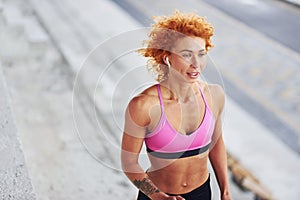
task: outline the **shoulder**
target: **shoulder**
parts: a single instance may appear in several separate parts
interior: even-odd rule
[[[157,85],[154,85],[147,88],[139,94],[132,98],[129,103],[128,106],[129,108],[136,109],[147,108],[157,101],[158,100],[157,95],[158,97],[157,89]]]
[[[130,115],[130,119],[134,121],[137,124],[141,126],[147,126],[150,122],[149,110],[158,102],[156,84],[145,89],[144,91],[132,98],[128,104],[126,112],[126,117],[127,119]]]
[[[216,84],[208,84],[208,86],[207,86],[212,93],[213,97],[218,100],[220,101],[224,101],[225,99],[225,95],[224,90],[220,85]]]
[[[212,99],[212,104],[218,108],[219,115],[223,111],[225,103],[225,94],[224,90],[220,85],[216,84],[207,84],[205,87],[206,91],[207,89],[210,94]]]

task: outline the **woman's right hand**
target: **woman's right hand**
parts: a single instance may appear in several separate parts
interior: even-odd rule
[[[176,200],[186,200],[184,198],[180,196],[176,196]]]

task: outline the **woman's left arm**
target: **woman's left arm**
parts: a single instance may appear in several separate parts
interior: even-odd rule
[[[221,117],[223,110],[225,102],[225,99],[223,90],[221,87],[217,87],[215,91],[216,91],[215,95],[215,103],[219,109],[218,110],[217,121],[216,119],[215,129],[213,135],[212,144],[209,155],[209,158],[217,179],[221,194],[221,200],[231,200],[229,189],[228,173],[227,168],[227,155],[225,146],[222,135],[222,124]]]
[[[209,154],[210,161],[214,170],[217,179],[221,194],[221,200],[231,200],[229,189],[228,175],[227,170],[227,164],[226,151],[224,143],[221,135],[214,146],[211,150]]]

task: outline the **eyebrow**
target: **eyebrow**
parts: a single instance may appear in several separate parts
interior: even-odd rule
[[[191,52],[192,54],[193,51],[188,49],[184,49],[180,51],[180,53],[183,52]],[[198,51],[200,52],[207,51],[205,49],[201,49],[201,50]]]

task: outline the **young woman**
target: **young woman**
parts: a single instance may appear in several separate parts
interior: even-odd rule
[[[206,64],[206,53],[212,46],[211,37],[213,33],[213,27],[203,18],[195,14],[185,14],[177,11],[171,16],[157,17],[146,42],[147,46],[138,52],[149,59],[147,68],[155,73],[158,83],[146,89],[130,101],[126,110],[125,125],[122,142],[122,149],[121,158],[123,171],[139,190],[138,200],[150,199],[155,200],[183,200],[211,200],[210,178],[207,164],[209,159],[216,175],[221,194],[221,200],[230,200],[227,170],[226,152],[222,136],[221,116],[224,106],[224,92],[220,86],[200,81],[199,77]],[[138,162],[143,143],[145,143],[151,165],[145,173]]]

